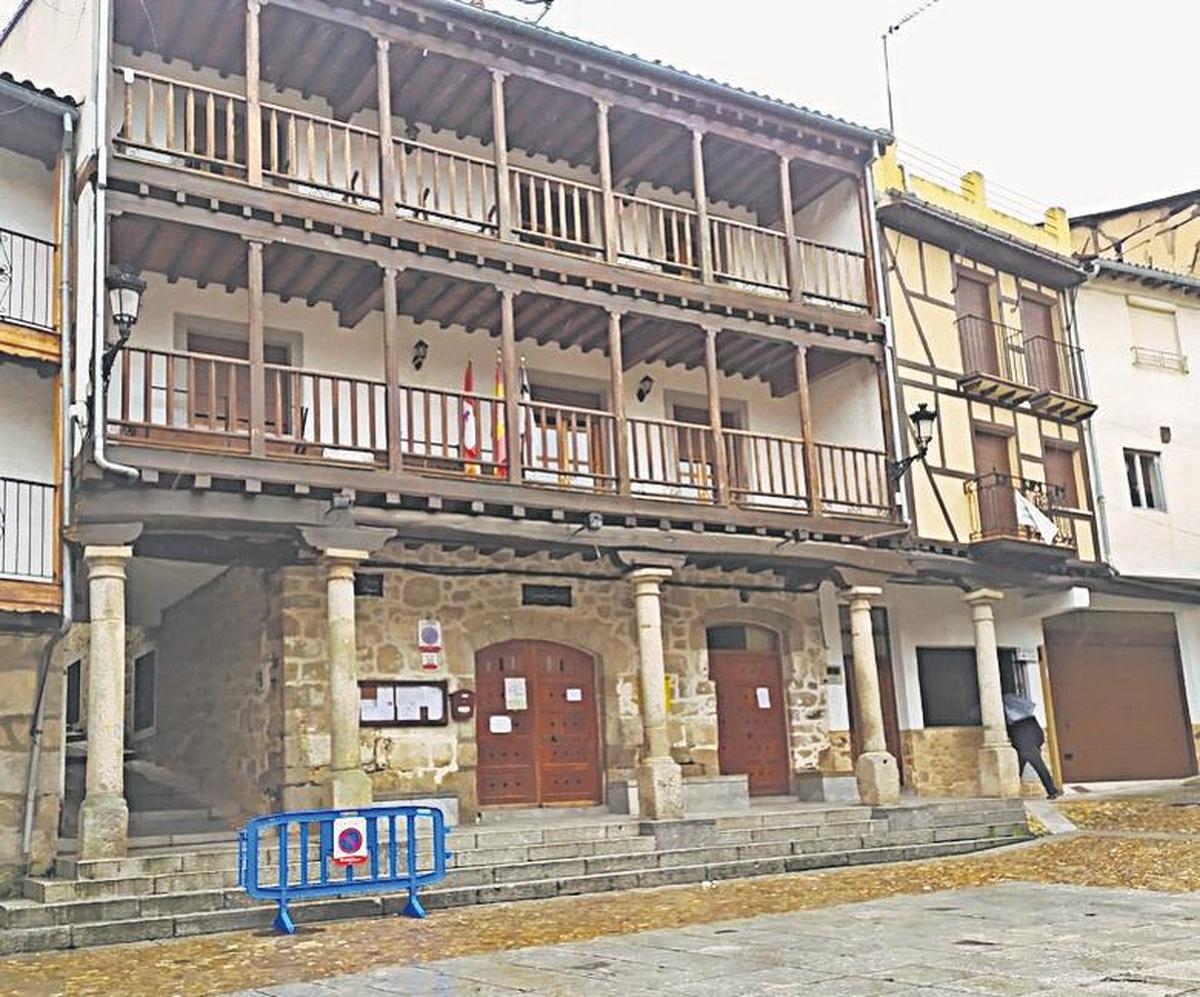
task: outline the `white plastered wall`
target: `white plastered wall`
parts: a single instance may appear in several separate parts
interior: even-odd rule
[[[42,376],[30,366],[14,362],[0,361],[0,426],[5,427],[0,434],[0,477],[14,478],[52,485],[55,481],[56,463],[54,437],[54,414],[57,402],[55,378]]]
[[[0,227],[25,235],[48,241],[55,241],[55,204],[56,198],[55,173],[38,160],[0,148]]]

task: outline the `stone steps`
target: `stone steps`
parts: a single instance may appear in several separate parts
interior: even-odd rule
[[[443,884],[421,893],[429,908],[695,882],[963,853],[1028,838],[1021,804],[973,802],[971,806],[952,804],[889,809],[839,808],[769,812],[676,822],[664,839],[661,825],[622,821],[529,828],[470,827],[450,836],[456,860]],[[26,899],[0,903],[0,953],[150,939],[269,925],[275,908],[253,902],[236,886],[236,848],[226,842],[178,853],[154,847],[121,859],[88,863],[65,859],[63,866],[82,878],[31,878],[25,882]],[[294,905],[298,922],[400,912],[405,897],[389,895],[312,901]]]

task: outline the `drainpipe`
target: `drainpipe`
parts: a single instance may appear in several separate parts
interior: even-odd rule
[[[94,273],[92,381],[92,415],[91,422],[94,463],[103,470],[135,479],[140,475],[136,468],[111,461],[105,456],[106,424],[106,396],[102,367],[107,321],[105,285],[106,271],[107,225],[106,200],[108,157],[108,126],[107,119],[111,14],[111,0],[98,0],[96,7],[96,38],[94,51],[95,83],[96,171],[94,217]]]
[[[1111,563],[1112,551],[1107,510],[1107,500],[1101,475],[1100,460],[1093,420],[1089,417],[1084,428],[1088,472],[1093,488],[1093,500],[1095,505],[1100,561],[1112,568],[1116,567]],[[1076,303],[1078,288],[1071,288],[1067,296],[1069,332],[1075,346],[1079,348],[1080,370],[1083,391],[1089,398],[1091,394],[1090,375],[1088,368],[1088,354],[1082,349],[1079,333]],[[1084,265],[1090,280],[1099,274],[1099,266],[1093,262]]]
[[[892,417],[890,429],[892,436],[892,451],[895,459],[899,461],[904,450],[902,434],[900,428],[901,411],[895,373],[895,352],[893,331],[890,316],[890,297],[882,264],[883,233],[877,221],[876,200],[872,169],[868,163],[865,174],[869,225],[875,246],[872,262],[875,277],[876,297],[880,313],[880,319],[885,329],[884,358],[888,394]],[[902,522],[907,525],[911,523],[907,489],[897,482],[892,495],[899,495],[899,506]],[[880,144],[875,142],[875,159],[882,155]]]
[[[71,273],[74,247],[74,220],[73,185],[76,141],[75,120],[77,112],[63,112],[58,191],[60,210],[58,238],[59,249],[60,385],[59,399],[60,445],[60,481],[61,536],[65,536],[71,519],[72,473],[74,442],[72,415],[73,381],[72,359],[73,301]],[[55,650],[72,627],[74,611],[71,551],[65,540],[60,540],[62,611],[59,627],[42,652],[33,720],[30,731],[30,751],[24,807],[22,838],[22,861],[28,872],[30,863],[48,684]]]

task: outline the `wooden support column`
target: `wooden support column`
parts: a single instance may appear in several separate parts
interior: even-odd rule
[[[608,314],[608,336],[610,367],[611,397],[610,408],[614,418],[614,455],[618,494],[627,495],[631,493],[631,472],[629,456],[629,444],[625,408],[623,349],[621,324],[623,312],[611,309]]]
[[[493,133],[497,195],[498,229],[500,240],[513,241],[512,197],[512,190],[509,172],[505,98],[504,84],[507,74],[498,70],[492,70],[492,93]]]
[[[819,464],[816,443],[814,435],[808,377],[807,356],[807,346],[798,346],[795,353],[795,365],[799,411],[803,444],[803,453],[807,491],[810,513],[815,516],[821,515],[823,505],[820,485]]]
[[[612,169],[609,118],[609,105],[606,101],[596,100],[598,168],[601,183],[603,232],[604,236],[605,258],[608,263],[616,263],[618,259],[619,241]]]
[[[251,456],[265,456],[265,393],[263,300],[264,296],[263,244],[260,240],[248,240],[248,317],[249,415],[250,450]],[[230,422],[235,423],[236,399],[231,404]]]
[[[383,276],[383,315],[386,424],[388,460],[389,471],[398,472],[402,466],[401,434],[400,353],[397,279],[398,273],[397,268],[384,266],[382,270]]]
[[[716,490],[716,501],[720,503],[731,504],[732,500],[729,477],[728,462],[721,416],[721,408],[719,388],[719,371],[717,363],[716,340],[719,329],[714,326],[704,327],[705,343],[705,366],[709,413],[713,444],[713,462]]]
[[[875,361],[876,374],[880,403],[883,437],[883,445],[889,470],[898,458],[894,448],[894,435],[892,428],[895,415],[892,409],[888,378],[888,360],[886,355]],[[901,486],[892,480],[889,472],[886,479],[887,494],[886,499],[889,509],[895,512],[896,494]]]
[[[247,0],[245,42],[247,182],[254,186],[261,186],[263,177],[260,66],[260,22],[261,0]]]
[[[803,296],[803,278],[801,260],[795,230],[794,208],[791,185],[790,156],[779,155],[779,176],[782,218],[786,244],[786,260],[788,276],[789,296],[792,301],[801,301]]]
[[[515,329],[514,291],[505,288],[500,290],[501,334],[501,357],[505,394],[504,403],[505,441],[509,482],[519,485],[523,480],[520,385]]]
[[[388,39],[377,37],[377,78],[379,114],[380,176],[381,213],[389,218],[394,215],[399,193],[396,184],[397,173],[396,168],[391,101],[390,62],[390,43]]]
[[[697,208],[698,238],[700,257],[701,280],[705,285],[713,283],[713,266],[712,237],[708,214],[708,203],[703,153],[704,132],[699,129],[693,129],[693,170],[694,188]]]
[[[865,284],[868,305],[870,314],[875,315],[880,314],[878,291],[876,287],[874,262],[876,255],[876,240],[871,221],[871,214],[865,180],[859,180],[857,187],[864,256]]]

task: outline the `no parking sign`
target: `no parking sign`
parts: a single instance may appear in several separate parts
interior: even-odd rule
[[[352,866],[362,864],[368,861],[367,834],[367,820],[362,817],[344,817],[335,819],[333,823],[333,844],[332,861],[338,866]]]

